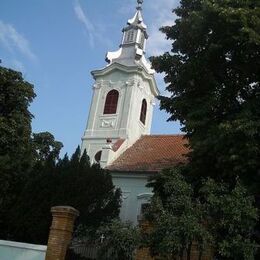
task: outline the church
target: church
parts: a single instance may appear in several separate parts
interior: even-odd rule
[[[101,167],[108,169],[111,173],[114,185],[122,190],[122,205],[120,215],[121,220],[137,224],[152,195],[152,190],[146,187],[148,179],[159,172],[164,168],[169,168],[185,161],[185,155],[188,151],[187,142],[182,135],[150,135],[155,100],[159,92],[154,76],[155,72],[145,57],[146,43],[148,39],[147,27],[142,16],[142,6],[143,0],[138,0],[135,15],[127,21],[127,25],[122,29],[123,35],[119,50],[107,53],[106,58],[107,66],[101,69],[92,71],[92,75],[95,81],[93,88],[93,95],[86,129],[82,138],[82,151],[86,149],[92,163],[100,163]]]

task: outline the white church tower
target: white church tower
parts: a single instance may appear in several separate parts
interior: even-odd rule
[[[133,18],[128,20],[127,25],[123,30],[122,42],[118,51],[114,52],[108,52],[106,58],[108,65],[103,69],[91,71],[95,82],[93,88],[93,96],[86,129],[82,138],[82,151],[86,150],[90,158],[91,163],[98,162],[104,167],[110,164],[121,154],[141,137],[141,135],[149,135],[152,121],[153,109],[155,98],[159,93],[154,77],[154,73],[145,57],[145,47],[148,36],[142,16],[142,6],[143,0],[138,0],[137,10]]]

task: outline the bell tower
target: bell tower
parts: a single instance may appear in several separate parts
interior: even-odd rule
[[[82,138],[82,151],[86,149],[92,163],[98,162],[103,168],[113,162],[116,158],[136,141],[142,135],[146,135],[150,134],[154,102],[159,93],[154,77],[154,72],[145,57],[145,52],[146,42],[148,38],[147,27],[144,23],[142,15],[142,6],[143,0],[137,0],[138,5],[136,12],[133,18],[128,20],[127,25],[123,30],[123,35],[119,50],[114,52],[108,52],[106,56],[107,66],[99,70],[95,70],[91,72],[95,82],[93,86],[93,95],[86,129]]]

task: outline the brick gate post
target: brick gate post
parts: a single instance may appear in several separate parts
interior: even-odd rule
[[[48,242],[46,255],[45,260],[64,260],[66,255],[66,251],[68,246],[71,241],[75,219],[79,216],[79,212],[75,209],[71,207],[67,206],[58,206],[51,208],[51,212],[53,217]]]

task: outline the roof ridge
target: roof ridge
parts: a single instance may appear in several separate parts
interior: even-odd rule
[[[146,135],[142,135],[142,137],[172,137],[172,136],[176,137],[181,136],[185,136],[185,133],[181,134],[182,133],[178,134],[158,134]]]

